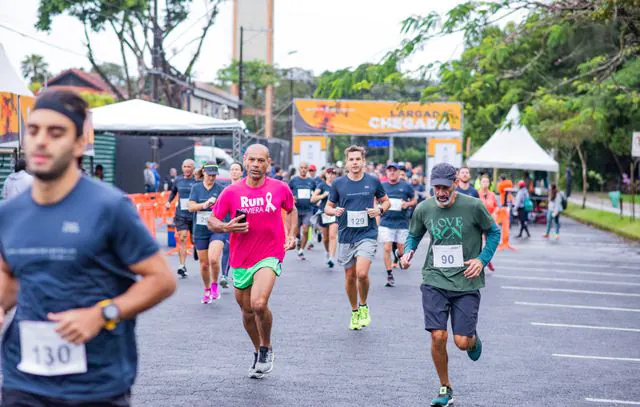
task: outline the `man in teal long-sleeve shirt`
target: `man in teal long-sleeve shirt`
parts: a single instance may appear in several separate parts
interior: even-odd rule
[[[451,165],[443,163],[435,165],[431,173],[431,184],[434,190],[434,196],[418,205],[412,217],[401,265],[404,269],[408,267],[421,240],[426,233],[431,237],[426,260],[422,270],[423,282],[421,288],[426,330],[431,332],[432,342],[431,353],[441,384],[438,396],[432,400],[432,406],[448,406],[453,400],[453,393],[448,374],[447,335],[447,324],[450,313],[455,345],[475,361],[479,359],[482,352],[482,343],[476,332],[480,299],[480,288],[484,287],[484,268],[495,254],[500,238],[500,231],[481,201],[457,192],[456,169]],[[486,234],[486,245],[482,247],[482,234]]]

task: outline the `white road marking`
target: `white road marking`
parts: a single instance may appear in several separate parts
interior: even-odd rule
[[[635,286],[640,286],[640,283],[622,282],[618,281],[600,280],[594,280],[572,279],[567,278],[545,277],[524,276],[520,275],[514,275],[492,274],[492,278],[513,279],[541,281],[571,282],[574,283],[591,283],[603,285],[612,285]]]
[[[581,305],[557,304],[549,303],[521,302],[516,301],[515,304],[518,305],[541,306],[547,307],[566,308],[580,309],[603,310],[611,311],[634,312],[640,312],[640,309],[632,308],[610,307],[593,306]]]
[[[513,286],[501,286],[501,288],[506,289],[514,290],[533,291],[554,292],[571,293],[582,294],[605,295],[615,296],[634,297],[640,297],[640,293],[627,293],[617,292],[599,291],[583,290],[567,289],[551,288],[535,287]]]
[[[593,329],[596,330],[611,330],[616,331],[635,332],[639,332],[640,334],[640,329],[632,328],[607,327],[602,326],[582,325],[563,324],[557,323],[545,323],[531,322],[531,325],[538,326],[552,327],[569,328]]]
[[[621,361],[640,362],[640,358],[633,358],[611,357],[596,356],[586,355],[580,355],[560,354],[551,354],[555,357],[572,358],[583,359],[602,360]]]
[[[640,405],[640,401],[627,401],[621,400],[603,399],[589,398],[585,398],[586,401],[598,403],[618,404],[629,405]]]
[[[574,274],[593,275],[606,276],[621,277],[636,278],[640,278],[640,274],[624,273],[601,272],[591,271],[565,270],[558,270],[550,268],[531,268],[527,267],[525,270],[528,272],[545,272],[563,274]],[[512,270],[518,272],[523,271],[523,268],[507,267],[500,267],[500,269]]]
[[[586,261],[584,263],[572,262],[553,261],[547,265],[550,267],[565,266],[574,266],[582,268],[600,268],[619,269],[640,270],[640,265],[634,265],[630,264],[622,265],[607,265],[600,263],[597,260],[592,262]],[[515,259],[499,258],[495,260],[495,265],[499,267],[503,263],[510,263],[521,266],[523,263],[522,259],[517,260]]]

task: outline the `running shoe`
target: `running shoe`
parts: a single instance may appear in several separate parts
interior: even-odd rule
[[[220,281],[220,285],[223,289],[227,289],[229,285],[228,280],[223,276]]]
[[[469,357],[472,361],[476,361],[480,358],[482,351],[482,342],[476,332],[476,343],[474,348],[467,351],[467,353]]]
[[[189,275],[188,274],[186,267],[182,266],[184,267],[180,267],[177,271],[177,273],[181,278],[185,278]]]
[[[328,259],[327,264],[329,268],[333,268],[335,264],[334,263],[333,259],[329,258],[329,261]]]
[[[322,235],[323,234],[319,233],[317,235],[317,242],[320,243],[322,242]]]
[[[386,288],[387,287],[393,287],[395,286],[395,282],[394,278],[392,274],[389,274],[387,278]]]
[[[371,321],[370,313],[369,308],[367,305],[360,305],[359,309],[360,319],[360,326],[362,327],[366,327],[370,325]]]
[[[212,300],[217,300],[220,298],[220,294],[218,288],[218,284],[212,282],[210,292],[211,292],[211,296]]]
[[[299,260],[306,260],[303,249],[298,251],[298,256]]]
[[[211,304],[212,300],[211,291],[211,289],[205,289],[204,294],[201,301],[202,304]]]
[[[250,378],[257,379],[261,379],[265,376],[263,375],[265,374],[256,372],[256,369],[255,369],[258,358],[258,353],[254,353],[254,360],[252,365],[250,369],[249,370],[248,377]]]
[[[454,401],[453,396],[453,392],[451,388],[447,386],[440,387],[438,396],[431,401],[431,406],[452,406]]]
[[[556,235],[555,238],[556,241],[559,241],[560,239],[560,235]]]
[[[314,244],[312,243],[308,243],[307,248],[307,250],[312,250],[314,248]]]
[[[493,262],[489,262],[487,265],[488,269],[492,272],[496,271],[495,270],[495,268],[493,264],[491,263]]]
[[[259,352],[257,363],[255,365],[255,369],[256,373],[266,374],[271,372],[273,369],[274,358],[275,360],[273,349],[265,347],[260,347]]]
[[[549,238],[550,235],[546,233],[543,235],[543,238]]]
[[[355,310],[357,311],[352,311],[351,318],[350,326],[349,329],[352,330],[358,330],[361,328],[360,323],[360,314],[359,310]]]

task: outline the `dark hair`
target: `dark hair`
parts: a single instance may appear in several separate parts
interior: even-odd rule
[[[557,193],[558,191],[556,183],[551,185],[550,196],[550,200],[553,201],[556,199]]]
[[[84,124],[87,117],[88,107],[88,103],[78,94],[70,90],[48,89],[38,95],[33,111],[41,108],[52,109],[66,116],[75,124],[76,130],[76,138],[82,137]]]
[[[104,171],[104,169],[103,165],[99,164],[97,166],[96,164],[95,171],[100,170]]]
[[[23,159],[21,158],[16,161],[15,166],[14,168],[15,172],[26,170],[26,161]]]
[[[240,166],[242,172],[243,170],[244,172],[244,168],[242,164],[243,163],[237,162],[239,161],[234,161],[230,166],[229,168],[231,168],[231,166],[236,165]]]

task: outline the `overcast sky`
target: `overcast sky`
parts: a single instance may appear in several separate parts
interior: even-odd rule
[[[411,14],[425,14],[434,10],[442,15],[463,0],[275,0],[275,63],[281,67],[301,67],[318,73],[380,60],[386,52],[396,47],[401,40],[400,29],[402,20]],[[22,36],[0,27],[0,40],[17,71],[24,55],[34,53],[44,56],[54,74],[71,67],[91,68],[86,56],[82,24],[73,18],[65,16],[55,17],[51,33],[40,33],[34,28],[39,0],[0,0],[0,24],[65,49],[61,50]],[[196,79],[213,82],[218,69],[230,62],[232,54],[232,2],[228,1],[223,6],[215,24],[208,36],[196,69]],[[409,68],[434,61],[455,58],[463,51],[462,35],[454,34],[432,42],[408,64]],[[197,35],[201,25],[198,20],[206,11],[203,0],[194,0],[188,21],[178,27],[168,41],[176,41],[169,48],[180,49]],[[120,63],[119,45],[114,35],[107,31],[92,35],[92,43],[97,60]],[[171,62],[183,70],[195,45],[176,56]]]

